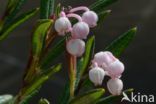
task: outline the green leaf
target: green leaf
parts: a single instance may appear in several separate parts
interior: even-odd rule
[[[40,75],[28,86],[24,88],[23,92],[24,94],[23,93],[24,98],[22,99],[22,103],[20,104],[28,104],[29,99],[33,97],[39,90],[40,88],[43,84],[44,83],[53,75],[57,72],[60,71],[60,70],[62,66],[63,65],[60,64],[56,65],[52,67],[41,73],[41,75]]]
[[[56,6],[55,11],[56,18],[60,16],[59,15],[61,11],[61,4],[60,3]]]
[[[63,90],[63,92],[59,98],[59,104],[68,104],[69,103],[70,95],[70,88],[69,81],[67,81]]]
[[[79,61],[78,59],[77,67],[77,71],[76,80],[75,89],[76,89],[78,85],[81,78],[81,77],[84,73],[88,67],[90,63],[90,59],[91,60],[94,53],[95,41],[95,36],[91,36],[93,37],[90,37],[86,43],[86,47],[84,55]]]
[[[95,104],[93,103],[97,102],[98,99],[104,94],[105,90],[101,88],[100,89],[96,89],[88,92],[82,95],[77,97],[72,100],[71,101],[69,104]]]
[[[29,102],[31,98],[39,93],[40,87],[36,89],[34,91],[28,95],[23,99],[22,100],[20,104],[29,104]],[[10,104],[15,104],[15,102],[16,98],[15,100],[9,103]]]
[[[33,34],[32,43],[33,49],[32,47],[33,56],[41,57],[40,56],[40,55],[42,51],[45,41],[46,35],[48,31],[48,30],[51,26],[53,22],[53,21],[49,19],[44,19],[46,20],[42,20],[38,21],[38,23],[35,30]]]
[[[95,41],[95,36],[92,36],[91,39],[90,37],[86,43],[86,47],[84,56],[82,57],[83,59],[82,63],[83,63],[81,68],[80,71],[80,76],[82,76],[84,72],[85,72],[87,68],[90,63],[90,61],[92,58],[94,53]]]
[[[14,5],[15,6],[17,2],[17,0],[8,0],[7,3],[7,5],[6,10],[7,14],[11,14],[10,13],[13,9]]]
[[[21,15],[17,18],[10,24],[9,25],[9,26],[4,27],[3,31],[0,32],[0,41],[1,41],[6,38],[9,34],[11,32],[20,25],[32,17],[38,12],[38,8],[36,9],[34,9],[28,12]]]
[[[45,57],[44,59],[43,57],[43,61],[41,63],[41,68],[43,69],[47,69],[56,58],[62,54],[65,50],[65,39],[67,38],[65,38],[61,39],[56,45],[55,44],[51,50],[50,49],[48,53]]]
[[[52,11],[53,13],[54,7],[54,0],[40,0],[40,19],[48,19],[51,14]]]
[[[9,103],[13,98],[13,96],[11,95],[0,95],[0,104],[9,104]]]
[[[110,96],[103,98],[101,98],[98,102],[97,100],[96,104],[113,104],[117,103],[118,100],[122,101],[121,100],[121,99],[123,96],[124,95],[116,96],[110,95]],[[126,94],[131,94],[129,93],[133,92],[133,89],[128,89],[124,91]]]
[[[21,9],[23,5],[27,0],[20,0],[16,1],[12,1],[12,7],[13,5],[11,12],[7,18],[5,22],[5,25],[9,25],[13,20],[14,18]]]
[[[42,72],[44,75],[51,76],[56,73],[59,72],[62,66],[62,64],[58,64],[58,65],[50,67],[49,69],[45,70]]]
[[[48,100],[44,98],[42,98],[41,100],[40,98],[39,104],[50,104]]]
[[[55,5],[55,0],[50,0],[49,3],[49,16],[50,16],[54,13]]]
[[[121,54],[127,47],[131,42],[135,36],[137,29],[136,27],[135,27],[131,29],[120,36],[107,47],[106,48],[105,50],[110,51],[117,57],[119,57]]]
[[[105,19],[111,12],[111,10],[107,10],[100,12],[98,15],[99,19],[97,24],[98,24],[99,27],[99,24],[103,23]]]
[[[97,0],[96,2],[92,4],[89,8],[94,11],[98,13],[99,12],[103,11],[106,7],[119,0]]]
[[[54,74],[60,70],[62,66],[63,65],[59,64],[57,65],[56,65],[51,68],[46,72],[45,72],[37,78],[33,81],[35,82],[31,82],[33,83],[29,86],[25,88],[25,92],[24,95],[27,96],[37,89],[46,81]]]
[[[80,92],[87,91],[88,91],[94,88],[94,84],[90,81],[88,74],[87,76],[84,80],[81,86],[82,86],[80,90]]]

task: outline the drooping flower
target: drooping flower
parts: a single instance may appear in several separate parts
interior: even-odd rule
[[[117,59],[118,60],[116,60],[113,62],[107,65],[105,65],[107,64],[103,65],[104,70],[106,70],[107,71],[109,76],[113,78],[117,78],[121,77],[121,73],[122,74],[124,70],[124,66],[122,62]]]
[[[67,41],[66,48],[68,53],[69,53],[74,56],[78,57],[82,56],[85,50],[85,42],[83,40],[79,39],[69,39],[71,40]]]
[[[89,33],[89,28],[88,24],[87,24],[84,22],[79,22],[75,24],[72,29],[72,37],[82,39],[86,39]]]
[[[115,59],[116,61],[116,59],[111,52],[107,51],[104,52],[102,51],[97,53],[94,55],[94,58],[92,62],[94,63],[95,62],[99,65],[97,66],[102,66],[105,62],[105,64],[109,64],[113,62]]]
[[[120,95],[122,91],[123,87],[123,83],[121,79],[116,78],[114,79],[110,79],[107,83],[107,87],[109,91],[112,95]]]
[[[88,24],[90,28],[91,27],[95,27],[97,24],[98,18],[97,14],[93,11],[90,11],[90,9],[86,7],[82,6],[74,8],[73,7],[70,11],[71,13],[79,11],[85,11],[82,15],[82,20]]]
[[[89,79],[93,82],[95,86],[100,85],[102,84],[105,74],[104,70],[101,68],[97,66],[93,67],[89,72]]]
[[[85,11],[87,12],[83,13],[82,18],[82,20],[88,24],[90,28],[91,27],[95,27],[97,24],[98,18],[97,14],[93,11]]]
[[[55,26],[54,24],[55,29],[58,33],[58,35],[63,36],[65,35],[65,33],[70,31],[71,27],[71,23],[68,18],[64,15],[63,14],[65,13],[62,13],[61,17],[59,18],[55,21]]]
[[[108,75],[113,78],[119,78],[123,72],[124,70],[124,64],[120,61],[118,60],[120,59],[118,59],[114,56],[113,55],[111,52],[107,51],[103,52],[96,53],[92,62],[95,63],[95,62],[106,71],[107,71]]]

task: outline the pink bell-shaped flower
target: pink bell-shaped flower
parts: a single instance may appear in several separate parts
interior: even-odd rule
[[[102,84],[105,74],[104,70],[101,68],[97,66],[95,67],[93,67],[89,72],[89,78],[91,81],[92,82],[93,82],[95,86],[100,85]]]
[[[124,70],[124,64],[120,61],[118,59],[113,62],[107,65],[104,65],[103,68],[107,71],[109,76],[113,78],[117,78],[120,77]]]
[[[55,26],[54,24],[55,29],[58,33],[58,35],[63,36],[65,35],[65,33],[70,31],[71,27],[71,23],[67,17],[62,17],[58,18],[55,22]]]
[[[95,27],[97,24],[98,18],[97,14],[93,11],[88,11],[84,12],[82,16],[82,20],[88,24],[90,28],[91,27]]]
[[[94,63],[95,61],[98,65],[99,66],[101,67],[105,62],[105,64],[109,64],[113,62],[113,61],[117,59],[112,55],[112,53],[108,51],[103,52],[103,51],[100,52],[96,53],[94,56],[94,58],[92,62]]]
[[[120,61],[114,56],[113,55],[111,52],[107,51],[103,52],[100,52],[96,53],[92,62],[95,63],[99,64],[97,65],[101,67],[106,71],[107,71],[108,75],[113,78],[117,78],[120,77],[124,70],[124,66],[122,62]]]
[[[82,39],[86,39],[89,33],[89,27],[87,23],[83,22],[79,22],[75,24],[72,29],[72,37],[75,38]]]
[[[122,91],[123,87],[123,83],[122,80],[121,80],[117,78],[113,79],[110,79],[107,83],[107,87],[109,91],[112,95],[120,95]]]
[[[74,56],[80,57],[81,56],[82,56],[85,50],[85,42],[83,40],[79,39],[71,39],[67,42],[66,46],[67,52]]]

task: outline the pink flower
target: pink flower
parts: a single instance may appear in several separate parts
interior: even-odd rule
[[[117,78],[113,79],[110,79],[107,83],[107,87],[109,91],[112,95],[120,95],[122,91],[123,87],[123,83],[122,80],[121,80]]]
[[[107,65],[106,64],[103,66],[104,70],[106,70],[107,71],[109,76],[113,78],[116,78],[121,77],[121,73],[122,74],[124,70],[124,66],[122,62],[120,62],[117,58],[115,61]]]
[[[97,14],[93,11],[85,11],[87,12],[83,13],[82,18],[82,20],[88,24],[90,28],[91,27],[95,27],[97,24],[98,18]]]
[[[120,61],[114,56],[113,55],[111,52],[107,51],[103,52],[96,53],[92,62],[95,63],[95,61],[98,65],[98,66],[102,67],[106,72],[107,70],[108,75],[113,78],[117,78],[120,77],[124,70],[124,66],[122,62]]]
[[[89,33],[89,28],[88,24],[87,24],[84,22],[80,22],[76,23],[73,27],[72,32],[72,36],[73,38],[86,39]]]
[[[104,63],[108,65],[108,64],[113,62],[113,61],[117,59],[112,55],[112,53],[108,51],[103,52],[103,51],[99,52],[94,55],[94,58],[92,62],[94,63],[95,61],[98,65],[99,66],[101,67]]]
[[[64,36],[66,32],[69,32],[71,28],[71,24],[68,18],[66,17],[62,17],[58,18],[55,22],[55,26],[54,26],[56,31],[58,32],[58,35],[63,36]]]
[[[67,52],[74,56],[80,57],[81,56],[82,56],[85,50],[85,42],[83,40],[79,39],[71,39],[67,42],[66,46]]]

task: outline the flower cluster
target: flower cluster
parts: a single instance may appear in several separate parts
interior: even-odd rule
[[[66,36],[64,35],[68,32],[72,33],[71,34],[71,38],[67,41],[66,48],[68,52],[69,53],[74,56],[78,57],[82,56],[83,52],[84,54],[85,48],[85,41],[84,43],[83,39],[86,39],[89,33],[90,29],[91,28],[95,27],[97,25],[98,17],[96,13],[90,10],[89,9],[89,8],[82,6],[80,7],[78,7],[70,9],[68,13],[66,13],[63,11],[61,11],[60,16],[55,22],[55,29],[58,33],[58,35],[62,36]],[[75,18],[79,21],[77,23],[72,26],[71,22],[70,22],[69,18]],[[82,15],[82,16],[79,15],[74,12],[80,11],[82,11],[80,10],[85,11]]]
[[[97,86],[97,85],[101,85],[103,81],[105,75],[109,76],[111,78],[107,83],[107,87],[110,93],[114,95],[120,95],[121,92],[123,88],[123,83],[120,78],[124,70],[124,66],[122,62],[114,56],[111,52],[107,51],[103,52],[100,52],[95,54],[94,59],[92,61],[92,68],[89,72],[89,77],[92,82]]]

